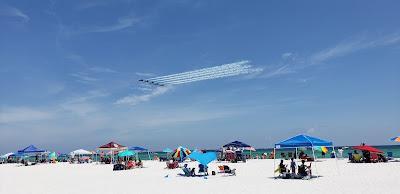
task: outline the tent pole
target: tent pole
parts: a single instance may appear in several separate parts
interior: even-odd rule
[[[273,150],[274,158],[274,164],[273,173],[273,177],[275,177],[275,172],[276,168],[275,170],[276,166],[275,161],[276,156],[275,158],[276,153],[276,149],[275,146]]]
[[[336,153],[335,148],[332,144],[333,153],[334,151],[335,162],[338,174],[339,175],[340,175],[340,171],[338,165],[338,159]]]
[[[148,150],[148,154],[149,160],[151,160],[150,153]]]
[[[316,176],[318,177],[318,176],[317,163],[316,165],[317,162],[316,161],[317,159],[315,155],[314,147],[312,144],[312,151],[314,159],[316,172]]]

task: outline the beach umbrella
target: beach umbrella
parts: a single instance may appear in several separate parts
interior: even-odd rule
[[[129,150],[125,150],[125,151],[119,153],[118,156],[121,157],[127,157],[132,156],[136,154],[134,151]]]
[[[394,137],[389,140],[396,142],[400,142],[400,136],[396,136],[398,137]]]
[[[215,152],[199,153],[201,152],[193,152],[188,156],[189,158],[197,161],[205,166],[206,166],[211,162],[217,159],[217,156]]]
[[[328,149],[324,146],[315,146],[314,149],[324,153],[327,153],[328,151]]]
[[[383,154],[384,152],[375,148],[370,146],[365,145],[363,146],[353,146],[352,149],[356,150],[367,151],[375,153],[379,153]]]
[[[49,155],[49,159],[51,160],[55,159],[53,160],[57,159],[57,154],[55,152],[51,152]]]
[[[174,158],[179,158],[180,161],[183,161],[187,156],[191,154],[191,151],[188,149],[184,147],[180,146],[178,148],[174,150],[173,155]]]

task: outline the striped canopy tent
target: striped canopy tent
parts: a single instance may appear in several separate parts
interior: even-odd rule
[[[180,160],[178,161],[183,161],[187,156],[191,154],[191,151],[188,149],[184,147],[180,146],[178,148],[174,150],[173,155],[172,153],[173,158],[178,159]]]
[[[398,137],[394,137],[389,140],[396,142],[400,142],[400,136],[396,136]]]

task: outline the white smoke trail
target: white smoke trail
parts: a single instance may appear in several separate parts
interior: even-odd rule
[[[149,80],[154,80],[167,79],[175,77],[184,77],[188,76],[201,74],[220,70],[224,70],[232,68],[240,68],[244,65],[249,63],[249,61],[241,61],[233,63],[227,64],[226,64],[218,66],[206,68],[190,71],[174,74],[152,78],[148,79]]]
[[[234,68],[236,69],[229,68],[231,69],[226,69],[217,71],[202,73],[203,74],[198,74],[190,75],[182,77],[181,76],[177,77],[173,77],[166,79],[157,79],[153,81],[155,81],[161,82],[164,81],[176,81],[181,80],[190,79],[207,76],[216,75],[231,73],[235,73],[244,71],[247,69],[243,68]],[[150,80],[152,81],[154,80]]]
[[[235,76],[243,74],[247,74],[252,73],[259,72],[262,70],[260,69],[251,69],[249,70],[248,69],[244,70],[235,72],[231,72],[222,74],[210,75],[198,77],[190,79],[186,79],[174,81],[168,82],[164,84],[172,84],[174,85],[188,83],[198,81],[214,79],[222,78],[226,77]]]
[[[166,85],[174,85],[188,83],[198,81],[227,77],[231,76],[235,76],[243,74],[247,74],[259,72],[263,70],[260,68],[252,68],[252,66],[248,65],[249,61],[240,61],[234,63],[226,64],[218,66],[196,70],[175,74],[157,77],[148,79],[148,81]]]

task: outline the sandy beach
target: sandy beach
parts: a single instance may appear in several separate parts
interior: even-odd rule
[[[347,159],[340,160],[328,159],[321,159],[313,169],[320,177],[309,180],[285,180],[273,178],[273,160],[250,160],[246,163],[225,163],[237,170],[237,176],[230,176],[219,174],[205,178],[201,177],[182,177],[177,175],[182,169],[167,170],[164,162],[150,161],[145,161],[145,168],[120,171],[112,171],[112,165],[100,165],[95,163],[87,164],[70,164],[66,163],[46,164],[25,167],[15,164],[0,165],[0,193],[17,194],[38,194],[57,193],[61,194],[84,193],[103,194],[120,193],[171,193],[175,194],[182,193],[231,193],[248,193],[354,193],[394,193],[398,193],[398,186],[400,178],[400,163],[396,162],[382,163],[358,164],[348,163]],[[217,171],[218,162],[212,162],[209,171]],[[189,167],[197,167],[197,162],[189,162]]]

